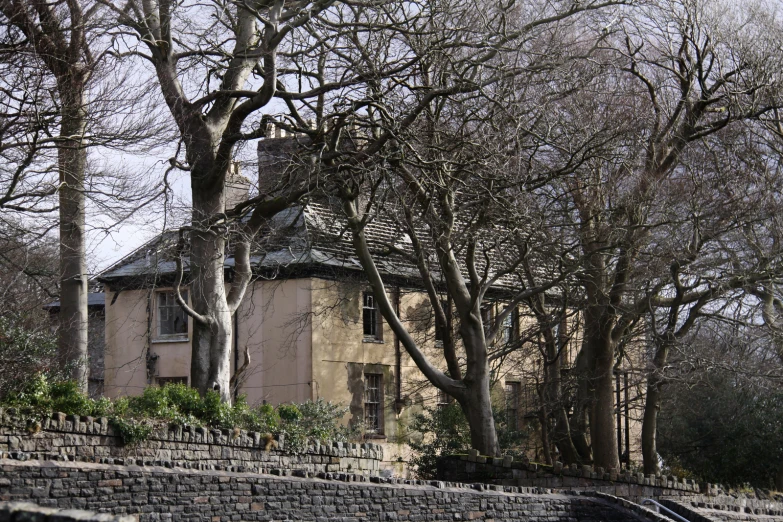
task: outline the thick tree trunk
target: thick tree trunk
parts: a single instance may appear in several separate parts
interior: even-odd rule
[[[204,395],[210,390],[219,392],[224,402],[231,402],[230,383],[230,360],[232,344],[232,315],[228,305],[224,274],[225,246],[224,230],[210,226],[213,219],[224,212],[224,183],[206,187],[198,185],[198,180],[208,178],[193,171],[193,199],[190,267],[191,285],[190,296],[193,310],[206,320],[194,318],[191,369],[191,385]]]
[[[545,367],[545,380],[544,409],[548,410],[546,419],[552,418],[554,422],[551,439],[555,444],[560,452],[560,458],[567,464],[579,462],[578,453],[572,440],[568,420],[562,400],[562,378],[561,374],[562,358],[559,348],[566,341],[562,338],[556,340],[550,330],[545,336],[547,359],[548,363]],[[548,426],[542,426],[542,430],[546,428],[548,432]],[[544,432],[542,431],[542,442],[544,438]],[[547,444],[550,438],[547,433]]]
[[[570,433],[571,439],[577,452],[580,462],[592,462],[592,452],[588,438],[588,416],[590,399],[589,384],[589,371],[588,358],[585,353],[586,349],[586,342],[583,341],[583,346],[578,355],[574,364],[574,374],[577,381],[577,390],[575,399],[574,410],[569,421]]]
[[[472,447],[478,450],[482,455],[493,456],[499,456],[500,452],[490,397],[489,379],[487,375],[485,379],[481,379],[477,382],[466,383],[467,387],[464,398],[460,402],[469,424]]]
[[[88,282],[85,255],[85,201],[84,188],[86,164],[86,152],[83,142],[86,118],[83,90],[85,85],[78,79],[69,78],[61,81],[60,92],[62,105],[61,114],[61,141],[58,145],[58,163],[60,182],[59,196],[60,234],[60,324],[58,336],[58,352],[61,363],[69,370],[70,378],[78,382],[81,389],[86,393],[88,381],[88,308],[87,304]]]
[[[593,384],[593,400],[590,421],[590,430],[594,465],[608,469],[619,469],[619,459],[617,441],[617,435],[615,430],[614,401],[613,353],[609,353],[606,346],[596,357],[595,372],[592,378]]]
[[[663,383],[662,372],[668,358],[669,344],[663,340],[658,346],[653,361],[653,367],[648,378],[642,432],[642,443],[643,465],[645,474],[654,474],[660,472],[660,468],[657,450],[657,420],[660,409],[661,399],[661,387]]]

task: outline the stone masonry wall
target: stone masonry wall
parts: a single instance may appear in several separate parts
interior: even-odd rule
[[[590,466],[575,466],[565,467],[559,462],[552,466],[546,466],[526,461],[514,461],[512,457],[496,458],[479,456],[474,450],[468,455],[451,456],[439,458],[437,472],[438,478],[468,483],[494,484],[508,486],[536,487],[574,491],[596,491],[636,501],[646,498],[679,497],[700,494],[700,485],[692,481],[679,481],[674,477],[658,476],[627,472],[619,473],[615,472],[607,473],[601,468]],[[717,494],[718,490],[711,485],[706,485],[704,494]]]
[[[96,512],[135,516],[140,522],[170,520],[222,522],[231,520],[254,521],[289,520],[354,522],[365,521],[451,521],[474,520],[505,522],[524,520],[528,522],[604,522],[664,519],[648,510],[640,509],[633,512],[604,499],[581,495],[537,494],[515,488],[496,486],[467,487],[437,482],[426,485],[416,481],[400,484],[398,479],[353,475],[352,482],[271,476],[252,473],[112,465],[78,462],[15,461],[0,459],[0,501],[32,500],[40,506],[63,509],[84,509]]]
[[[783,522],[783,504],[771,501],[732,497],[723,495],[711,496],[698,495],[687,498],[678,498],[662,499],[661,503],[668,508],[692,522],[734,522],[763,520],[767,522]]]
[[[135,522],[138,518],[130,516],[116,516],[105,514],[97,514],[80,510],[64,510],[42,507],[32,503],[26,502],[14,502],[6,503],[0,502],[0,522]]]
[[[133,447],[124,446],[105,418],[67,416],[58,412],[40,423],[26,419],[13,408],[0,409],[0,457],[7,455],[17,459],[68,460],[129,464],[153,464],[200,469],[218,469],[240,471],[266,471],[274,469],[299,470],[310,473],[340,472],[372,476],[380,473],[383,450],[377,444],[329,443],[311,442],[302,454],[288,454],[284,440],[275,441],[276,448],[266,449],[267,442],[262,434],[243,430],[220,430],[177,425],[170,425],[154,431],[149,439]]]

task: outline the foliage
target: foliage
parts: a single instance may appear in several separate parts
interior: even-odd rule
[[[410,430],[420,433],[421,437],[411,437],[409,443],[416,454],[411,461],[419,477],[425,479],[435,478],[437,461],[440,456],[466,453],[471,448],[470,429],[461,407],[456,402],[440,407],[426,407],[420,412],[414,413]],[[493,408],[500,449],[503,454],[516,455],[523,454],[526,448],[525,444],[530,437],[526,430],[511,430],[502,412],[502,408]]]
[[[57,340],[55,334],[45,327],[31,328],[27,317],[21,314],[7,314],[0,317],[0,359],[3,363],[0,367],[0,400],[10,394],[24,393],[23,388],[30,383],[30,376],[42,374],[52,381],[65,376],[67,372],[56,363]]]
[[[320,398],[315,401],[308,401],[299,405],[282,405],[278,407],[277,412],[280,418],[280,425],[278,433],[285,434],[286,450],[296,453],[304,450],[308,440],[314,439],[319,440],[345,441],[355,434],[352,430],[341,424],[341,419],[349,409]]]
[[[94,400],[83,394],[74,381],[51,382],[45,374],[38,374],[17,392],[6,395],[0,404],[26,409],[36,416],[44,416],[56,412],[93,417],[106,416],[125,444],[135,444],[146,439],[156,425],[174,423],[225,429],[237,428],[277,435],[284,434],[286,438],[286,450],[293,453],[303,451],[309,439],[346,441],[351,433],[340,421],[348,409],[320,399],[299,404],[284,404],[276,407],[266,404],[253,408],[249,406],[244,396],[239,396],[233,405],[222,402],[218,393],[210,391],[202,398],[195,389],[182,384],[168,384],[163,387],[147,387],[140,396],[111,400],[104,397]]]
[[[659,451],[670,470],[698,477],[702,480],[736,487],[746,484],[761,488],[772,488],[779,465],[783,460],[783,392],[758,387],[739,375],[726,372],[714,372],[696,386],[689,386],[683,383],[673,383],[668,390],[663,404],[659,429]]]

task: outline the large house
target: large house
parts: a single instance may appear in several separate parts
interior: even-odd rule
[[[236,386],[236,393],[245,394],[250,404],[296,402],[322,398],[350,406],[346,421],[362,428],[365,437],[387,444],[386,458],[391,461],[404,456],[407,424],[412,410],[424,403],[445,403],[448,399],[428,385],[379,313],[338,211],[327,200],[287,209],[276,216],[265,235],[263,251],[252,257],[256,277],[235,316],[233,373],[248,352],[250,362]],[[172,253],[177,233],[167,231],[99,275],[106,294],[105,394],[111,397],[139,394],[147,385],[189,381],[192,323],[176,303],[171,287],[176,268]],[[401,318],[437,362],[439,346],[431,308],[417,280],[416,266],[393,256],[379,264]],[[536,400],[536,374],[541,368],[530,368],[532,358],[524,353],[507,359],[495,372],[498,394],[505,394],[506,413],[521,426]],[[375,219],[365,232],[371,244],[381,245],[396,242],[404,249],[405,238],[394,223]],[[526,315],[522,309],[511,316],[502,336],[505,342],[519,334]],[[567,368],[576,352],[579,335],[575,335],[564,357]],[[226,258],[226,273],[230,275],[234,259]],[[241,191],[241,177],[230,181]],[[627,421],[617,429],[629,433]],[[493,314],[493,305],[485,313]]]

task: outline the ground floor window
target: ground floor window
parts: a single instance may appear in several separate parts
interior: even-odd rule
[[[188,377],[157,377],[158,386],[162,387],[168,384],[183,384],[188,385]]]
[[[365,430],[367,434],[383,435],[383,413],[382,406],[383,402],[382,383],[382,374],[369,373],[365,375],[365,393],[364,410]]]
[[[519,429],[519,415],[521,388],[521,382],[511,382],[507,381],[505,384],[506,422],[509,429],[515,431]]]

